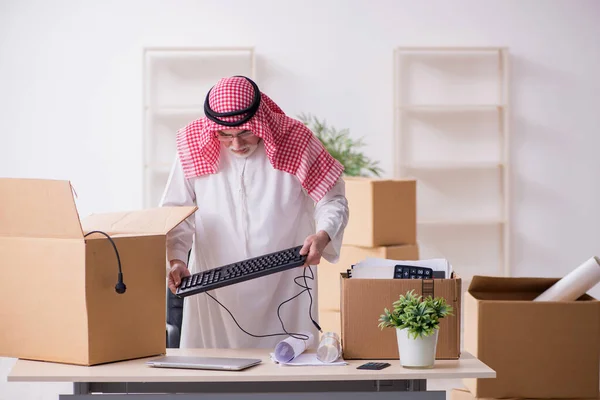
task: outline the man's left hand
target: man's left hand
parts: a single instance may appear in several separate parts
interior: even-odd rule
[[[302,255],[307,255],[307,257],[305,265],[319,265],[322,254],[325,248],[330,241],[331,240],[329,236],[325,231],[321,230],[315,234],[308,236],[305,240],[302,248],[299,253]]]

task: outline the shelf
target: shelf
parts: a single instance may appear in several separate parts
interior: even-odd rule
[[[490,257],[498,264],[493,273],[508,274],[510,261],[510,218],[510,126],[509,61],[508,48],[501,46],[478,47],[456,46],[409,46],[396,47],[393,58],[394,166],[394,177],[409,177],[417,180],[419,195],[417,199],[418,216],[417,223],[424,246],[450,259],[459,272],[469,275],[490,261]]]
[[[412,170],[470,170],[493,169],[502,168],[505,164],[498,162],[466,162],[462,163],[450,162],[420,162],[418,163],[413,163],[401,165],[402,168]]]
[[[145,69],[145,88],[144,105],[160,108],[178,108],[182,107],[203,109],[203,102],[209,90],[220,79],[226,76],[242,75],[250,77],[254,76],[254,52],[252,48],[214,48],[186,49],[176,48],[172,50],[164,49],[158,50],[146,49],[144,53]]]
[[[428,52],[432,51],[437,53],[442,52],[468,52],[466,53],[473,52],[496,52],[508,49],[506,47],[496,47],[492,46],[486,47],[483,46],[479,47],[466,47],[462,46],[450,47],[434,47],[406,46],[396,48],[396,52]]]
[[[256,80],[255,71],[256,61],[253,47],[150,47],[143,50],[143,75],[144,79],[142,105],[143,121],[143,139],[144,153],[141,167],[144,177],[144,206],[153,207],[158,205],[171,171],[173,160],[176,154],[176,136],[178,131],[191,122],[204,116],[204,101],[208,92],[218,80],[226,76],[243,75]]]
[[[146,112],[152,113],[159,116],[170,116],[193,115],[197,115],[199,117],[204,115],[203,107],[204,106],[186,107],[162,107],[156,108],[146,107]]]
[[[478,226],[497,225],[501,225],[505,224],[505,220],[495,219],[480,219],[448,220],[438,219],[440,220],[425,220],[417,221],[418,225],[437,226]]]
[[[170,171],[172,167],[172,165],[168,164],[146,164],[144,167],[145,169],[153,172],[164,173],[170,173]]]
[[[212,54],[220,56],[230,53],[233,54],[246,53],[253,50],[251,47],[223,47],[219,48],[207,47],[147,47],[145,50],[152,53],[156,57],[164,57],[170,60],[174,58],[179,58],[196,59],[200,57],[206,57],[207,54]]]
[[[407,111],[422,112],[475,112],[498,111],[502,110],[505,106],[501,104],[464,105],[444,105],[424,104],[422,105],[404,105],[397,107],[401,110]]]

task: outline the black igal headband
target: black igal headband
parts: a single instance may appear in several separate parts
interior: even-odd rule
[[[228,112],[218,113],[211,109],[209,103],[209,98],[212,87],[207,94],[204,105],[204,111],[207,118],[218,124],[231,127],[242,125],[254,116],[259,107],[261,99],[261,95],[258,87],[255,82],[248,78],[243,76],[235,76],[244,78],[250,82],[254,89],[254,98],[252,104],[247,108],[240,110]],[[218,119],[222,117],[228,117],[241,115],[244,114],[248,114],[239,120],[231,122]]]

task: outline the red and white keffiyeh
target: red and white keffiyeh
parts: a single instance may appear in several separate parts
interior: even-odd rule
[[[241,125],[230,127],[219,124],[205,116],[194,121],[178,131],[177,138],[177,149],[186,178],[190,178],[217,173],[220,153],[220,143],[217,137],[218,131],[228,129],[248,130],[263,140],[267,156],[274,168],[295,175],[312,199],[317,202],[331,189],[343,172],[343,166],[327,152],[318,138],[301,122],[289,117],[264,93],[260,93],[261,98],[256,114]],[[217,113],[227,113],[246,109],[253,103],[255,86],[245,77],[231,77],[221,79],[210,91],[207,100],[211,110]],[[244,115],[220,117],[225,123],[239,121]]]

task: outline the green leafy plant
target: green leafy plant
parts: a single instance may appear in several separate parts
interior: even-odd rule
[[[430,296],[424,299],[421,295],[417,296],[412,289],[404,295],[401,295],[398,300],[393,303],[393,311],[390,312],[386,307],[384,313],[380,317],[378,326],[382,329],[390,327],[404,329],[408,329],[408,334],[415,339],[419,336],[424,337],[432,335],[439,327],[440,319],[452,314],[452,306],[448,305],[445,299],[439,297],[434,299]]]
[[[358,149],[364,146],[362,138],[355,140],[350,137],[348,129],[339,130],[327,124],[325,120],[321,121],[316,117],[309,114],[302,114],[297,118],[306,125],[315,135],[321,142],[329,153],[343,165],[345,169],[344,174],[348,176],[368,176],[369,173],[379,177],[383,170],[378,166],[379,162],[371,160],[362,153]]]

